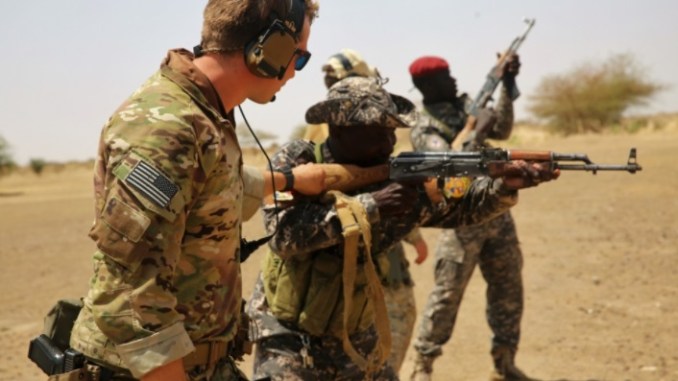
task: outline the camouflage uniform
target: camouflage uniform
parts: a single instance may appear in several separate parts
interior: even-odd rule
[[[300,328],[297,322],[280,319],[272,310],[271,302],[267,297],[267,284],[260,276],[247,310],[252,320],[250,337],[258,343],[254,367],[254,378],[270,377],[274,380],[341,379],[363,379],[367,376],[351,362],[340,345],[340,340],[330,333],[312,335]],[[515,201],[516,193],[504,189],[499,181],[485,178],[473,182],[464,197],[441,205],[432,205],[422,189],[420,200],[406,217],[395,219],[380,219],[376,203],[370,193],[387,186],[388,181],[368,186],[351,194],[364,205],[371,226],[373,261],[378,262],[393,245],[403,239],[416,225],[447,227],[477,223],[495,217],[508,209]],[[342,267],[333,265],[343,257],[343,237],[335,206],[316,197],[295,196],[294,200],[277,209],[270,206],[265,207],[265,222],[268,231],[275,234],[270,242],[272,251],[266,257],[283,261],[283,272],[294,272],[294,266],[309,260],[315,265],[320,261],[329,261],[325,267],[340,275]],[[359,86],[371,81],[363,78],[347,78],[332,87],[340,96],[340,100],[323,109],[311,108],[307,114],[307,122],[315,123],[314,111],[323,112],[337,125],[363,125],[367,122],[351,124],[361,116],[374,112],[363,92],[373,93],[373,89],[367,90]],[[285,168],[316,161],[315,144],[300,140],[285,145],[272,159],[274,168]],[[367,329],[348,332],[355,347],[362,354],[371,352],[377,340],[373,320]],[[333,321],[340,318],[343,297],[340,292],[325,310]],[[377,379],[394,380],[397,376],[390,365],[386,364],[373,377]],[[326,143],[319,147],[325,163],[336,163]],[[379,114],[378,125],[389,126],[392,120],[389,116]],[[304,348],[313,358],[313,365],[303,359]],[[371,302],[367,299],[362,311],[372,310]],[[364,248],[359,247],[359,258],[365,258]],[[276,232],[276,214],[280,222]],[[353,109],[354,104],[360,104],[357,111]],[[365,267],[359,260],[359,268]],[[372,103],[376,97],[369,97]],[[311,290],[318,293],[325,290]]]
[[[384,257],[388,261],[381,261],[378,265],[384,289],[384,295],[389,319],[392,338],[391,352],[388,359],[389,363],[396,372],[400,370],[410,343],[416,320],[416,305],[413,288],[414,284],[409,269],[409,262],[406,257],[402,242],[398,242],[389,250]],[[328,135],[327,124],[321,125],[309,125],[304,140],[310,140],[316,143],[321,143]],[[418,228],[416,228],[403,240],[411,244],[422,238]],[[320,127],[324,127],[324,134],[313,135],[318,132]],[[318,135],[323,136],[323,140],[317,140]]]
[[[510,211],[481,225],[461,227],[443,231],[435,255],[435,286],[428,299],[414,346],[420,355],[432,359],[441,355],[443,345],[450,339],[464,291],[477,263],[487,284],[487,321],[493,333],[492,350],[495,366],[499,372],[500,354],[508,350],[514,357],[520,337],[520,324],[523,308],[523,292],[521,272],[523,262],[515,227]],[[466,116],[461,101],[455,104],[445,103],[424,106],[424,116],[410,133],[413,145],[416,151],[445,151],[466,122]],[[503,86],[497,107],[498,115],[497,122],[488,134],[489,138],[506,139],[512,130],[513,113],[512,102]]]
[[[250,326],[250,338],[256,342],[253,376],[254,380],[269,378],[273,381],[282,380],[288,381],[325,380],[365,380],[366,375],[347,355],[343,349],[341,339],[331,335],[313,336],[300,329],[278,320],[271,312],[267,304],[263,282],[260,275],[247,307],[247,312],[252,320]],[[351,334],[350,339],[356,349],[364,357],[374,349],[378,337],[373,326],[366,330]],[[384,365],[372,378],[376,380],[398,380],[397,374],[390,365]],[[305,348],[308,352],[306,359],[312,358],[312,364],[308,363],[301,351]]]
[[[410,343],[416,319],[416,306],[413,288],[414,284],[408,269],[409,265],[402,243],[397,243],[388,252],[385,257],[388,261],[381,261],[378,268],[383,278],[384,294],[390,325],[392,339],[391,352],[388,359],[389,363],[397,373],[400,369]],[[339,80],[351,76],[357,76],[371,78],[381,78],[378,69],[368,64],[359,53],[351,49],[342,49],[339,53],[332,55],[321,68],[325,75],[327,84],[333,80]],[[305,132],[304,139],[319,143],[323,142],[329,134],[328,125],[324,123],[308,125]],[[412,239],[421,237],[418,229],[415,229],[405,241],[412,243]]]
[[[414,294],[414,283],[408,268],[410,264],[405,254],[403,244],[399,241],[384,255],[388,260],[388,274],[382,274],[383,278],[384,294],[390,326],[391,338],[391,351],[387,361],[395,371],[399,372],[410,344],[416,320],[416,304]],[[404,242],[413,243],[422,238],[419,229],[417,227],[405,237]],[[381,265],[379,269],[383,271]]]
[[[99,247],[94,256],[94,272],[85,304],[72,331],[71,346],[105,367],[130,373],[137,378],[160,366],[189,355],[197,345],[208,342],[231,343],[238,329],[242,300],[241,294],[240,251],[241,219],[244,194],[241,151],[236,136],[232,114],[225,114],[217,94],[207,78],[192,63],[193,55],[183,49],[169,52],[159,71],[152,76],[115,112],[103,129],[95,169],[95,222],[89,234]],[[189,379],[234,380],[241,376],[227,355],[212,370],[201,367],[186,369]]]

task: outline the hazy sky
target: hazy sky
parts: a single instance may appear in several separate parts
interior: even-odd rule
[[[314,22],[309,48],[313,56],[308,66],[283,88],[275,103],[265,106],[244,103],[243,109],[254,129],[273,132],[284,140],[303,119],[306,108],[325,96],[320,67],[327,58],[342,48],[349,47],[357,50],[385,76],[390,77],[387,89],[419,102],[420,96],[412,87],[407,68],[412,59],[425,54],[441,55],[450,61],[452,73],[458,80],[460,90],[476,94],[492,64],[495,52],[504,49],[524,28],[523,17],[534,17],[538,21],[520,51],[523,65],[517,82],[523,94],[516,104],[517,118],[528,118],[524,105],[544,75],[562,73],[586,61],[601,61],[615,53],[631,53],[647,69],[650,79],[673,86],[656,97],[650,107],[639,109],[637,113],[678,112],[678,22],[678,0],[533,0],[519,1],[465,0],[321,0],[320,18]],[[199,42],[202,10],[206,1],[172,0],[5,0],[0,2],[0,43],[3,53],[0,59],[0,133],[12,146],[15,159],[22,164],[35,157],[53,161],[80,160],[94,158],[101,126],[118,105],[156,69],[168,49],[179,47],[190,48]]]

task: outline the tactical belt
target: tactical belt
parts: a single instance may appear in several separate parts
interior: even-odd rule
[[[230,343],[215,341],[195,344],[195,351],[184,357],[183,362],[185,370],[188,371],[195,367],[214,368],[220,360],[227,356],[231,347]],[[106,367],[95,364],[86,364],[84,367],[64,373],[51,375],[48,379],[50,381],[107,381],[120,374],[119,372]],[[123,379],[132,379],[131,375]]]
[[[219,341],[212,341],[196,344],[195,345],[195,350],[183,358],[183,362],[185,370],[189,370],[197,366],[209,368],[213,368],[218,362],[229,354],[230,347],[230,343]]]

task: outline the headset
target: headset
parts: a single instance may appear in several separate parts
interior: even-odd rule
[[[305,5],[304,0],[289,0],[286,12],[272,11],[269,17],[270,24],[244,47],[244,57],[246,65],[253,74],[261,77],[282,79],[288,67],[296,55],[298,56],[295,62],[295,70],[302,70],[310,58],[310,53],[296,48],[304,22],[305,14]],[[280,14],[285,14],[285,17],[280,17]]]

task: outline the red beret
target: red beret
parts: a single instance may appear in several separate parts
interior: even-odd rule
[[[409,71],[412,77],[417,77],[424,76],[438,72],[443,71],[449,71],[449,66],[446,60],[440,57],[432,56],[424,56],[417,59],[411,63],[409,67]]]

